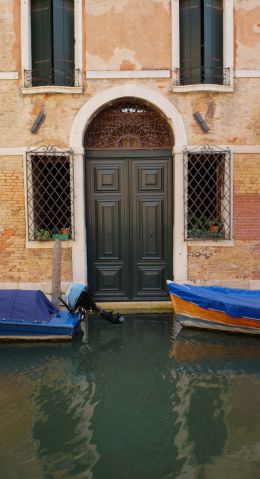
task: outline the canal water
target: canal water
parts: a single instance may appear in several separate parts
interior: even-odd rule
[[[122,325],[113,325],[95,317],[90,319],[88,339],[79,337],[70,344],[1,344],[0,351],[0,473],[2,479],[81,479],[85,478],[102,479],[260,479],[260,338],[246,337],[186,330],[178,331],[171,314],[159,315],[128,315]]]

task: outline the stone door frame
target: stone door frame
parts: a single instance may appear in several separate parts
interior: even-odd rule
[[[144,86],[131,83],[119,86],[109,88],[95,95],[84,104],[76,115],[73,122],[70,135],[70,145],[74,154],[75,228],[75,239],[72,249],[72,266],[73,282],[87,283],[87,259],[86,236],[87,234],[85,220],[85,188],[84,165],[84,149],[83,145],[85,132],[92,119],[94,114],[108,103],[125,97],[143,100],[148,102],[159,110],[168,120],[173,131],[175,142],[173,150],[173,187],[174,195],[173,202],[174,206],[173,211],[174,218],[173,219],[174,228],[173,235],[173,265],[174,279],[177,281],[187,281],[187,245],[184,239],[184,204],[183,197],[184,193],[183,180],[183,151],[187,144],[187,135],[182,115],[177,109],[169,100],[156,90]]]

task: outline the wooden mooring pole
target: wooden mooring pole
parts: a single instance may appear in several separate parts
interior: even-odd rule
[[[54,243],[53,257],[52,274],[52,297],[51,299],[53,303],[57,308],[59,305],[59,297],[61,293],[61,255],[62,249],[61,244],[61,240],[57,239],[56,239]]]

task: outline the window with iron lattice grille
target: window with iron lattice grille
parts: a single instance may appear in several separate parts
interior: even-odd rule
[[[192,150],[185,150],[184,155],[184,180],[185,202],[184,206],[185,216],[185,240],[209,240],[230,239],[231,233],[231,154],[228,148],[225,149],[209,146],[199,147]]]
[[[73,239],[74,232],[73,221],[73,173],[72,152],[55,147],[45,147],[34,150],[28,149],[26,156],[27,180],[27,201],[28,223],[28,237],[29,241],[42,241],[58,239],[64,240]]]

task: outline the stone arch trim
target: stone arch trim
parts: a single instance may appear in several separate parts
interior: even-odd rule
[[[70,137],[70,147],[77,153],[83,153],[83,141],[85,132],[92,118],[96,111],[103,107],[108,103],[114,100],[125,97],[133,97],[145,100],[163,113],[169,121],[174,133],[175,141],[175,150],[182,149],[184,145],[187,145],[187,134],[182,116],[175,106],[165,97],[159,92],[150,88],[131,84],[132,85],[124,85],[110,88],[101,92],[94,96],[83,105],[77,114],[72,125]]]
[[[84,149],[83,144],[85,132],[94,114],[100,109],[105,107],[107,103],[126,97],[131,97],[146,101],[163,113],[168,120],[174,134],[175,144],[173,149],[174,157],[174,227],[173,236],[174,240],[173,263],[174,279],[177,281],[185,281],[187,278],[187,246],[184,240],[183,170],[183,149],[187,144],[187,135],[185,125],[182,116],[176,107],[165,97],[158,91],[145,86],[133,84],[128,84],[119,86],[112,87],[97,94],[91,98],[84,104],[76,115],[73,122],[70,135],[70,146],[73,150],[75,159],[74,166],[75,196],[75,239],[72,251],[72,267],[73,281],[87,283],[87,261],[86,238],[85,211]]]

